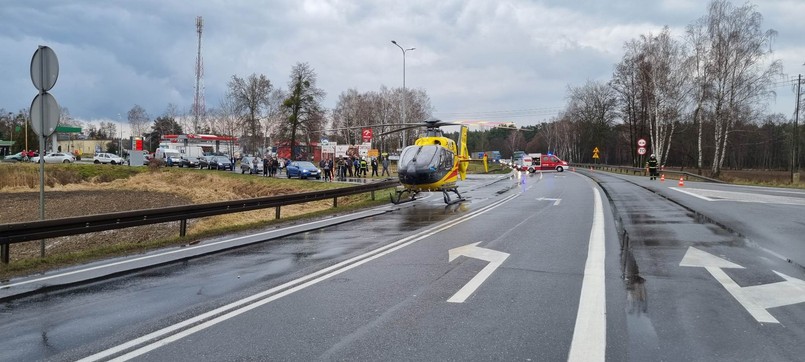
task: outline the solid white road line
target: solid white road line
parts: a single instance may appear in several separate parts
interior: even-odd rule
[[[484,207],[474,212],[451,221],[426,230],[366,253],[341,262],[329,267],[235,302],[154,332],[79,360],[80,362],[103,360],[107,358],[144,344],[150,343],[111,360],[116,361],[126,361],[158,348],[251,310],[345,272],[358,266],[388,254],[478,216],[502,205],[519,196],[514,194]]]
[[[604,218],[601,195],[597,188],[593,188],[594,192],[594,213],[588,248],[588,256],[586,261],[577,317],[574,329],[574,333],[567,361],[604,361],[606,350],[606,305],[605,282],[605,231]]]

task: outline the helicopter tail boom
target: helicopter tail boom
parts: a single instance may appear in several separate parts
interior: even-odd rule
[[[468,128],[465,124],[461,126],[460,136],[458,144],[458,153],[459,163],[458,168],[459,176],[461,180],[465,180],[469,163],[469,154],[467,144],[467,138]]]

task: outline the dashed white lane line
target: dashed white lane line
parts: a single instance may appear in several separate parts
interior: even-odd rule
[[[707,201],[722,201],[745,202],[758,203],[777,204],[805,206],[805,198],[780,196],[757,193],[716,190],[692,188],[688,188],[684,189],[676,187],[670,187],[670,189]]]

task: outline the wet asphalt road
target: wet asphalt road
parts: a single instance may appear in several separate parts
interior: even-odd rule
[[[607,189],[627,234],[627,247],[621,258],[627,291],[626,298],[627,347],[629,360],[802,360],[805,348],[805,284],[774,285],[784,280],[774,271],[805,280],[805,273],[799,258],[805,248],[805,230],[802,223],[805,218],[805,192],[801,191],[686,182],[680,187],[677,180],[651,181],[644,177],[617,176],[585,172]],[[707,253],[702,265],[712,266],[713,274],[706,267],[681,265],[690,248]],[[764,319],[760,310],[751,315],[746,308],[776,301],[781,306],[768,309],[771,319]],[[725,277],[737,298],[714,278],[722,272]],[[718,268],[718,257],[735,265],[728,268]],[[754,294],[742,293],[752,287],[767,288]],[[702,199],[702,195],[712,195],[711,201]]]
[[[445,207],[440,194],[426,194],[418,201],[333,226],[77,286],[0,302],[2,361],[104,359],[114,356],[147,360],[563,360],[576,351],[586,358],[601,349],[609,360],[799,360],[805,353],[805,303],[792,303],[805,296],[796,283],[774,284],[785,280],[778,273],[805,280],[800,262],[805,234],[803,194],[786,190],[784,199],[771,198],[782,191],[689,183],[681,190],[674,183],[586,172],[603,186],[602,230],[594,231],[596,184],[579,172],[547,173],[496,181],[493,177],[475,177],[460,185],[469,202]],[[449,257],[450,250],[471,244],[509,255],[462,302],[448,301],[493,263],[468,256]],[[596,275],[588,268],[593,234],[600,234],[603,251],[601,298],[580,303],[586,274]],[[581,330],[594,330],[594,319],[577,326],[577,319],[599,303],[605,312],[604,339],[574,337]],[[721,271],[737,284],[724,287],[716,278]],[[708,254],[743,267],[729,269]],[[770,309],[756,308],[764,303],[781,305]],[[694,257],[680,265],[693,246]],[[740,289],[769,284],[764,290]],[[699,262],[711,267],[687,266]]]

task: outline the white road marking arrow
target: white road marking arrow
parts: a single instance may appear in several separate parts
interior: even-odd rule
[[[688,251],[681,261],[679,266],[696,267],[704,267],[719,282],[723,285],[728,292],[760,323],[779,323],[779,321],[770,314],[766,309],[805,302],[805,281],[774,271],[778,275],[786,281],[754,286],[741,287],[721,269],[724,268],[738,268],[743,269],[743,267],[693,247],[689,247]]]
[[[511,254],[484,248],[478,247],[478,242],[455,248],[449,250],[449,263],[458,257],[463,256],[484,260],[490,263],[485,267],[463,287],[446,301],[453,303],[463,303],[508,257]]]
[[[558,206],[560,203],[562,199],[548,198],[540,197],[542,198],[539,198],[535,199],[541,201],[545,200],[550,201],[554,201],[554,206]]]

